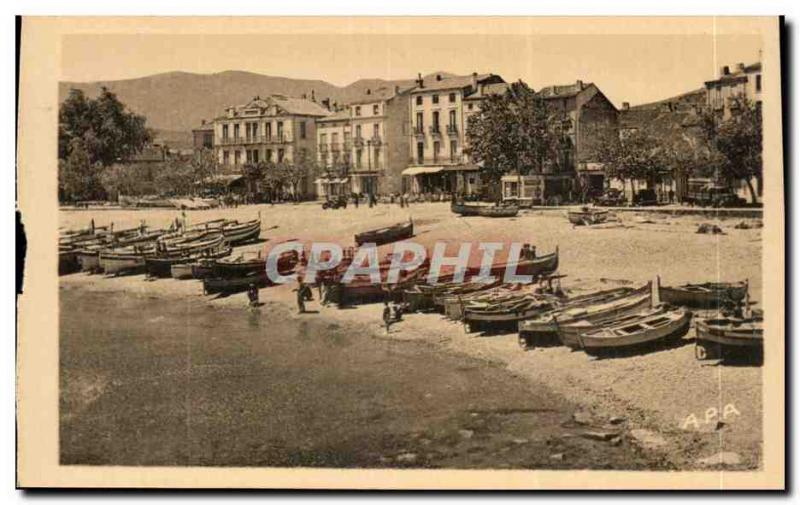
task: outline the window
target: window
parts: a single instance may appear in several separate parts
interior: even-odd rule
[[[759,92],[761,91],[762,87],[762,76],[761,74],[757,74],[756,77],[756,91]]]
[[[277,160],[279,163],[283,162],[284,158],[284,150],[282,149],[278,149],[277,154]]]
[[[458,146],[457,141],[454,140],[450,142],[450,153],[451,161],[455,162],[457,160],[457,156]]]
[[[252,134],[254,138],[257,138],[258,134],[258,123],[253,123],[252,126]]]
[[[433,156],[434,162],[435,164],[438,160],[440,151],[440,142],[436,141],[433,145]]]
[[[271,138],[272,134],[272,124],[269,122],[265,124],[265,134],[268,140]]]
[[[424,126],[423,121],[423,113],[421,112],[417,112],[416,117],[416,132],[419,133],[423,133]]]
[[[424,161],[424,143],[422,142],[418,142],[417,145],[417,164],[422,165]]]
[[[379,169],[381,168],[380,157],[380,148],[375,146],[373,155],[374,163],[374,167],[375,169]]]
[[[450,110],[449,113],[449,123],[450,129],[454,131],[456,123],[456,110]]]
[[[449,103],[455,103],[456,101],[456,94],[454,93],[450,93],[449,96]]]
[[[213,146],[213,135],[210,133],[205,133],[203,137],[203,147],[208,148],[212,148]]]
[[[380,124],[377,124],[377,123],[373,125],[373,138],[378,139],[380,138]]]
[[[471,110],[469,111],[473,110],[473,104],[471,103],[469,104],[468,105],[468,110]]]
[[[335,132],[331,134],[331,142],[334,148],[336,148],[338,144],[338,133],[335,133]]]
[[[246,162],[248,163],[252,163],[252,151],[248,149],[247,151],[246,149]],[[245,128],[249,131],[249,126]]]
[[[252,162],[257,164],[258,162],[259,164],[259,151],[257,150],[253,150],[252,153]]]
[[[306,123],[307,122],[303,121],[301,122],[300,123],[300,138],[302,139],[306,139]]]
[[[265,160],[268,162],[272,162],[272,151],[271,149],[267,149],[265,155]]]
[[[228,139],[229,135],[229,128],[227,124],[224,124],[222,128],[222,138],[224,139]]]
[[[417,106],[421,106],[423,102],[423,100],[422,96],[417,96],[416,99],[416,104]]]
[[[355,109],[355,116],[360,116],[361,114],[361,108],[360,106],[356,106]]]
[[[224,150],[226,151],[223,151],[223,164],[225,165],[229,165],[230,163],[230,153],[228,150]]]
[[[434,104],[438,104],[439,102],[439,96],[437,95],[432,95],[432,103]]]
[[[327,140],[327,138],[326,134],[320,134],[319,139],[320,139],[319,144],[320,142],[320,146],[323,150],[326,146]]]
[[[278,121],[280,122],[277,122],[277,135],[280,141],[281,140],[283,139],[283,126],[284,126],[282,121]]]
[[[439,111],[435,111],[433,112],[432,127],[432,131],[435,133],[439,132]]]
[[[356,139],[360,139],[362,138],[362,134],[361,125],[357,125],[356,128]]]
[[[357,149],[359,150],[356,150],[356,168],[360,169],[362,167],[362,163],[363,153],[361,149]]]
[[[237,150],[237,151],[234,152],[234,163],[235,165],[239,165],[241,162],[241,152]]]
[[[380,108],[378,104],[374,104],[376,105],[373,105],[373,115],[379,115],[380,113]]]
[[[240,126],[239,124],[235,124],[234,127],[234,138],[237,139],[240,137]]]

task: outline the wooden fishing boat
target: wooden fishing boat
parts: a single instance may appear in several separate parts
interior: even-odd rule
[[[145,269],[145,255],[147,252],[135,246],[131,247],[101,251],[99,254],[99,264],[102,271],[108,275],[120,275],[144,273]]]
[[[232,249],[220,234],[214,239],[202,242],[202,248],[200,244],[175,252],[163,253],[147,256],[145,259],[145,267],[147,275],[151,277],[171,277],[171,266],[175,264],[190,263],[201,258],[209,258],[218,259],[231,255]]]
[[[479,209],[486,206],[486,204],[482,204],[478,202],[468,202],[458,201],[456,202],[451,202],[451,212],[458,214],[462,216],[475,216],[479,215]]]
[[[690,325],[692,313],[686,309],[673,307],[666,304],[661,304],[626,318],[620,322],[611,323],[598,330],[580,335],[579,339],[581,347],[588,355],[599,355],[610,351],[636,347],[641,345],[667,341],[680,338],[686,334]]]
[[[170,267],[170,275],[173,279],[182,280],[193,279],[193,270],[194,262],[187,262],[185,263],[173,263]]]
[[[190,264],[192,277],[194,279],[204,279],[213,276],[213,272],[214,266],[216,260],[206,259],[202,259],[197,261]]]
[[[77,251],[77,256],[81,271],[90,272],[96,272],[100,271],[99,253],[107,247],[101,245],[93,245],[81,249]]]
[[[660,301],[675,305],[693,308],[714,309],[729,305],[733,305],[744,300],[748,292],[748,282],[710,282],[699,284],[690,284],[674,287],[661,286],[659,278],[659,297]]]
[[[253,220],[243,223],[228,223],[221,228],[221,231],[227,241],[232,245],[236,245],[246,243],[252,241],[257,240],[261,231],[261,223],[260,219]]]
[[[606,221],[608,217],[608,210],[588,207],[583,207],[579,210],[572,210],[568,211],[568,218],[570,222],[575,225],[591,225],[601,223]]]
[[[434,292],[433,297],[433,304],[437,309],[442,310],[446,300],[452,297],[456,297],[484,291],[491,289],[500,285],[500,281],[496,280],[490,283],[485,282],[451,283],[443,286]]]
[[[256,272],[252,272],[242,276],[225,278],[221,277],[207,277],[203,279],[203,290],[205,294],[220,294],[225,295],[245,291],[253,284],[259,288],[267,287],[270,283],[269,279],[265,270]]]
[[[580,348],[580,336],[598,329],[607,324],[619,321],[624,317],[641,312],[652,306],[652,296],[649,292],[644,294],[633,294],[624,298],[588,307],[587,313],[583,317],[579,315],[582,309],[573,309],[574,313],[565,315],[567,320],[557,319],[557,333],[559,341],[564,345],[573,349]]]
[[[635,306],[645,297],[649,306],[649,284],[637,290],[629,287],[614,288],[590,293],[569,299],[563,302],[559,308],[531,319],[525,320],[519,323],[520,343],[524,341],[526,346],[536,342],[551,342],[559,337],[559,324],[577,322],[588,314],[603,314],[605,310],[611,313],[623,307]],[[616,300],[621,302],[615,304]]]
[[[379,245],[401,240],[409,238],[413,236],[413,221],[410,220],[406,223],[400,223],[387,227],[363,232],[355,235],[355,241],[357,245],[372,243]]]
[[[477,208],[478,215],[483,217],[502,218],[515,217],[519,211],[519,207],[515,205],[497,205],[493,206],[481,206]]]
[[[558,300],[550,295],[525,295],[515,299],[497,303],[474,303],[464,307],[464,322],[471,331],[477,325],[484,327],[488,325],[513,325],[515,330],[519,322],[537,316],[558,306]]]
[[[518,262],[515,271],[517,275],[531,275],[535,281],[539,277],[553,273],[558,269],[559,263],[559,249],[557,245],[555,251],[551,254],[539,256],[531,259],[523,259]],[[493,276],[503,277],[504,276],[507,265],[503,264],[496,267],[492,267],[491,271]]]
[[[523,288],[529,288],[531,285],[509,284],[502,284],[484,291],[479,291],[462,295],[446,297],[443,302],[443,309],[445,317],[459,321],[463,320],[464,312],[464,307],[472,303],[499,303],[508,300],[524,292],[528,292],[533,293],[532,289],[523,291]]]
[[[759,350],[763,349],[763,318],[758,316],[742,317],[729,316],[722,313],[718,313],[711,317],[696,322],[696,356],[700,359],[709,359],[717,356],[727,349],[748,349]]]

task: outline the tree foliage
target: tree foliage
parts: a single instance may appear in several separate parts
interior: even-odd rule
[[[716,111],[709,110],[704,114],[702,123],[707,143],[715,162],[715,177],[730,181],[744,181],[747,185],[753,203],[757,202],[757,196],[752,184],[752,178],[762,179],[763,175],[762,146],[763,148],[761,110],[752,102],[743,96],[733,96],[729,107],[732,115],[723,121]]]
[[[557,169],[562,168],[562,152],[568,145],[567,133],[570,127],[569,120],[549,109],[545,101],[521,81],[512,84],[503,95],[488,96],[481,105],[480,112],[469,118],[467,133],[470,155],[473,161],[481,165],[483,179],[497,183],[502,175],[509,173],[526,174],[532,172],[542,172],[549,167]]]
[[[105,195],[100,178],[102,167],[97,163],[92,163],[89,154],[81,141],[75,139],[69,150],[69,155],[64,159],[59,159],[59,191],[61,200],[72,201],[103,199]]]
[[[620,135],[609,132],[601,143],[596,153],[599,160],[603,162],[607,176],[626,182],[630,180],[632,187],[635,180],[645,180],[649,188],[653,187],[668,170],[670,163],[670,150],[650,134],[638,129]]]

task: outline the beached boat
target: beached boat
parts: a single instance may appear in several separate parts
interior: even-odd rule
[[[437,309],[442,310],[446,301],[453,297],[457,297],[487,290],[499,286],[501,281],[497,280],[490,283],[484,282],[450,283],[440,286],[432,292],[433,304]]]
[[[170,266],[170,275],[173,279],[182,280],[187,280],[193,278],[193,268],[194,262],[188,262],[184,263],[175,263]]]
[[[727,305],[733,305],[744,300],[748,292],[748,282],[710,282],[699,284],[690,284],[674,287],[660,286],[660,278],[658,282],[659,292],[659,300],[674,305],[693,308],[714,309]]]
[[[265,269],[264,271],[252,272],[246,275],[231,278],[215,277],[207,277],[203,279],[203,290],[205,294],[220,294],[225,295],[245,291],[252,285],[254,285],[259,288],[263,288],[271,285]]]
[[[583,207],[579,210],[574,210],[568,211],[568,218],[570,222],[575,225],[591,225],[601,223],[606,221],[608,217],[608,210],[588,207]]]
[[[226,240],[232,245],[237,245],[252,241],[257,240],[261,231],[261,222],[259,218],[255,220],[242,223],[229,223],[224,225],[221,230]]]
[[[59,250],[58,275],[64,275],[80,271],[80,265],[78,261],[78,251],[74,249]]]
[[[590,293],[569,299],[563,302],[560,307],[537,317],[520,322],[518,328],[520,335],[520,342],[529,345],[539,342],[554,342],[559,336],[559,325],[578,322],[589,314],[598,318],[603,317],[603,314],[612,314],[624,307],[637,306],[643,298],[649,306],[649,284],[639,289],[627,287],[614,288]],[[568,345],[578,347],[577,342],[570,341]]]
[[[478,208],[478,215],[484,217],[502,218],[515,217],[519,211],[519,207],[515,205],[497,205],[493,206],[482,206]]]
[[[626,317],[623,321],[609,324],[598,330],[580,335],[579,339],[581,347],[588,355],[601,355],[612,351],[633,348],[647,344],[663,343],[683,337],[689,329],[692,313],[684,308],[677,308],[662,303],[657,306],[643,311],[638,314]]]
[[[451,212],[458,214],[462,216],[475,216],[479,215],[479,208],[486,206],[486,204],[482,204],[478,202],[451,202]]]
[[[216,260],[208,259],[202,259],[197,261],[190,264],[192,277],[194,279],[202,279],[213,276],[213,271]]]
[[[510,284],[503,284],[487,290],[461,295],[446,297],[443,302],[443,310],[445,317],[459,321],[463,320],[465,306],[473,303],[499,303],[508,300],[525,292],[533,293],[532,285]]]
[[[400,223],[387,227],[363,232],[355,235],[355,241],[358,246],[368,243],[373,243],[377,245],[389,243],[409,238],[413,236],[413,221],[410,220],[406,223]]]
[[[464,322],[470,330],[479,327],[484,327],[498,325],[506,326],[511,325],[516,329],[518,322],[537,316],[558,306],[559,301],[551,295],[525,295],[514,299],[501,302],[489,303],[473,303],[464,307]]]
[[[152,249],[144,250],[136,246],[107,250],[99,252],[99,265],[103,272],[109,275],[122,275],[143,273],[145,270],[145,254],[152,254]]]
[[[203,258],[209,258],[218,259],[231,255],[232,249],[225,241],[222,235],[218,235],[213,239],[207,240],[177,252],[159,253],[145,257],[145,267],[147,275],[151,277],[171,277],[171,266],[175,264],[190,263]]]
[[[726,349],[751,349],[757,351],[763,349],[763,318],[758,316],[742,317],[735,317],[719,313],[713,316],[696,322],[696,342],[698,347],[696,355],[699,359],[708,359],[716,356]]]

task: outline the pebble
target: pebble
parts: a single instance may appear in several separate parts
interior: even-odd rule
[[[516,438],[512,440],[513,443],[519,445],[527,444],[528,442],[528,440],[526,439]]]
[[[737,465],[741,463],[741,458],[737,453],[731,452],[720,452],[711,456],[697,460],[697,464],[700,466]]]
[[[644,449],[658,449],[666,446],[667,442],[661,435],[650,430],[644,429],[635,429],[630,432],[631,437]]]
[[[458,431],[462,438],[469,439],[474,435],[474,430],[462,429]]]
[[[417,458],[417,455],[413,453],[403,453],[394,458],[399,462],[408,463],[412,463],[416,462]]]

